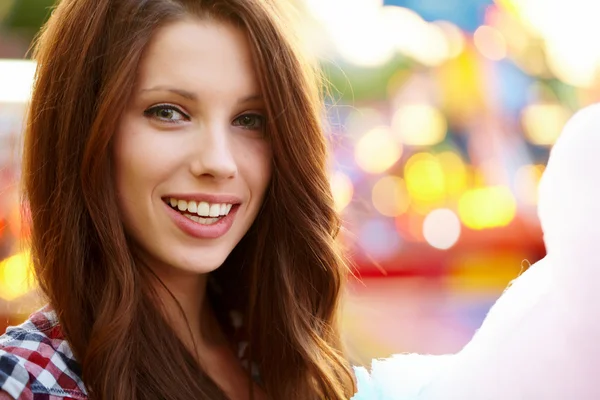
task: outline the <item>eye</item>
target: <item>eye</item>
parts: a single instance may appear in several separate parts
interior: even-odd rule
[[[233,126],[238,126],[244,129],[253,130],[264,130],[265,117],[259,114],[245,114],[236,118],[233,122]]]
[[[152,118],[160,122],[169,123],[176,123],[189,120],[189,116],[182,111],[178,108],[172,105],[156,105],[144,111],[144,115],[149,118]]]

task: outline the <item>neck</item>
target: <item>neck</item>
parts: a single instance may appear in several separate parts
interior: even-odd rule
[[[215,343],[221,337],[219,325],[206,298],[207,275],[182,272],[175,272],[170,268],[152,268],[162,283],[156,282],[156,289],[167,319],[188,349],[197,357],[199,352]]]

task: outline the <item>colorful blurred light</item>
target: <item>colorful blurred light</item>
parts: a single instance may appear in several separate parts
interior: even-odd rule
[[[485,57],[493,61],[499,61],[506,57],[507,53],[507,47],[506,40],[498,30],[490,26],[482,25],[474,32],[473,40],[478,51]]]
[[[32,278],[32,270],[29,251],[26,251],[12,256],[0,262],[0,298],[9,301],[13,300],[27,293],[31,290],[30,282]]]
[[[386,176],[377,181],[372,190],[372,199],[374,207],[384,216],[395,217],[407,211],[410,204],[410,198],[408,194],[404,180],[402,178],[394,176]]]
[[[436,69],[435,74],[436,83],[438,86],[438,91],[441,95],[443,108],[447,115],[451,115],[455,120],[464,121],[477,118],[485,104],[483,92],[484,88],[479,58],[473,50],[472,46],[468,46],[465,51],[455,58],[450,60],[443,65]]]
[[[399,235],[405,240],[411,242],[423,242],[426,240],[423,236],[423,228],[424,216],[418,213],[414,212],[408,212],[403,214],[402,214],[395,218],[395,223],[396,229]]]
[[[407,104],[399,107],[393,116],[392,127],[394,132],[404,144],[416,146],[429,146],[437,144],[445,139],[447,128],[447,124],[444,115],[436,108],[428,104]]]
[[[489,187],[467,190],[459,200],[458,210],[460,218],[464,225],[472,229],[479,230],[506,226],[513,220],[516,214],[516,201],[512,193],[508,187],[502,186]]]
[[[355,149],[355,158],[358,165],[367,172],[372,173],[379,173],[383,172],[395,164],[400,158],[402,154],[402,147],[394,138],[389,127],[381,126],[368,131],[356,144]]]
[[[360,107],[352,110],[345,119],[343,128],[346,134],[353,138],[360,138],[365,132],[377,127],[386,125],[387,117],[381,112],[376,109],[367,107]]]
[[[441,29],[445,36],[448,44],[448,57],[451,58],[457,57],[459,55],[464,51],[465,45],[465,37],[462,31],[459,27],[452,23],[448,21],[437,21],[433,23],[433,24]]]
[[[330,179],[331,189],[332,189],[335,205],[336,210],[340,212],[351,202],[353,195],[354,190],[352,182],[349,177],[340,171],[335,171],[332,175]]]
[[[445,175],[446,189],[449,196],[452,197],[461,195],[467,188],[469,178],[468,173],[468,169],[460,155],[452,151],[446,151],[437,155],[437,157],[442,166]]]
[[[440,202],[445,198],[446,190],[446,185],[444,173],[442,166],[437,158],[433,155],[429,153],[416,153],[410,157],[406,163],[404,175],[406,182],[407,189],[412,200],[419,204],[430,204]]]
[[[526,106],[523,110],[521,115],[523,128],[526,136],[531,143],[538,145],[544,145],[549,146],[555,143],[568,119],[571,117],[571,112],[563,106],[559,104],[547,103],[540,103]]]
[[[423,225],[423,234],[426,240],[432,247],[443,250],[449,249],[456,244],[460,236],[461,226],[459,219],[454,212],[448,209],[437,209],[428,214],[425,218]]]
[[[600,10],[600,2],[587,0],[554,1],[532,0],[497,0],[505,9],[513,11],[527,27],[543,40],[549,68],[559,80],[575,86],[588,87],[596,81],[600,62],[600,44],[597,39],[600,34],[600,25],[597,20]]]
[[[401,244],[401,240],[396,231],[393,221],[388,219],[373,219],[368,221],[360,228],[359,242],[366,255],[376,260],[388,259],[399,252]]]

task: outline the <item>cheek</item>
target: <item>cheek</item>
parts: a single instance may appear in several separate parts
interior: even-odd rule
[[[254,196],[262,198],[271,179],[272,171],[272,153],[270,145],[264,140],[256,140],[246,144],[245,149],[242,153],[242,163],[241,167],[247,183]]]
[[[120,210],[127,225],[131,225],[142,218],[148,218],[144,214],[152,205],[152,195],[156,186],[167,179],[171,174],[176,154],[172,149],[168,148],[168,142],[165,137],[158,135],[142,123],[131,117],[125,117],[116,134],[113,147],[115,178],[115,182]]]
[[[176,157],[176,148],[171,148],[171,142],[166,135],[161,135],[146,126],[142,121],[129,117],[124,120],[117,132],[113,149],[115,162],[115,176],[117,184],[117,188],[121,194],[144,195],[148,193],[140,193],[139,189],[143,187],[147,188],[156,185],[170,175],[170,171],[174,168]]]

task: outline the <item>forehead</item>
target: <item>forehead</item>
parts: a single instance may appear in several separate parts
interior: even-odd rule
[[[247,38],[243,31],[230,24],[212,20],[197,20],[189,19],[168,24],[156,31],[142,57],[138,73],[138,82],[140,86],[153,85],[166,85],[178,87],[193,92],[199,96],[223,93],[257,92],[259,88],[252,60],[252,56]]]

